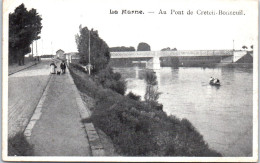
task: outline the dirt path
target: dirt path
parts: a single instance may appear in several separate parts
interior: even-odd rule
[[[30,138],[30,142],[34,145],[34,151],[36,156],[88,156],[91,154],[89,145],[84,128],[80,118],[79,111],[77,107],[75,92],[73,90],[70,84],[68,74],[63,75],[53,75],[50,82],[50,86],[48,90],[47,95],[42,107],[42,114],[40,119],[36,123],[32,130],[32,134]]]

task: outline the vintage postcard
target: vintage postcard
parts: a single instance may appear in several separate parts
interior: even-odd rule
[[[2,160],[7,161],[80,161],[165,162],[258,162],[258,0],[252,0],[105,0],[3,0],[3,6],[2,101]]]

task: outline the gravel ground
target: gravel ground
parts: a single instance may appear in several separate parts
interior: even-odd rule
[[[90,148],[86,133],[80,117],[79,111],[76,100],[76,95],[74,91],[71,86],[69,79],[69,75],[67,73],[62,75],[53,75],[49,84],[49,88],[47,93],[46,98],[42,106],[42,114],[40,119],[36,123],[32,130],[32,133],[30,138],[30,142],[34,147],[34,155],[37,156],[91,156]]]
[[[8,77],[8,137],[12,137],[17,133],[23,131],[27,125],[40,99],[48,81],[49,77],[49,61],[45,61],[29,68],[16,73]]]

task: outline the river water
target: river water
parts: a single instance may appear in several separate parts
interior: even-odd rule
[[[252,120],[253,112],[253,68],[217,68],[181,67],[177,69],[169,67],[163,67],[159,70],[155,70],[158,82],[158,90],[162,93],[158,101],[163,104],[163,109],[168,115],[172,114],[179,118],[185,118],[189,120],[203,136],[209,147],[216,150],[226,156],[252,156],[252,130],[253,124]],[[120,72],[127,82],[127,92],[133,91],[132,92],[143,97],[145,93],[146,84],[143,77],[146,70],[144,68],[136,67],[132,67],[130,68],[114,68],[114,72]],[[221,87],[212,86],[208,84],[209,78],[212,76],[220,79],[221,83]]]

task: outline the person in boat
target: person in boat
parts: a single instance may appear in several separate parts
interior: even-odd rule
[[[211,76],[209,81],[212,82],[214,81],[214,78],[212,77]]]
[[[216,83],[220,83],[219,79],[217,78],[215,78],[213,83],[218,84]]]
[[[57,67],[55,63],[53,61],[50,65],[51,69],[50,73],[53,74],[57,73],[56,72],[56,69]]]

